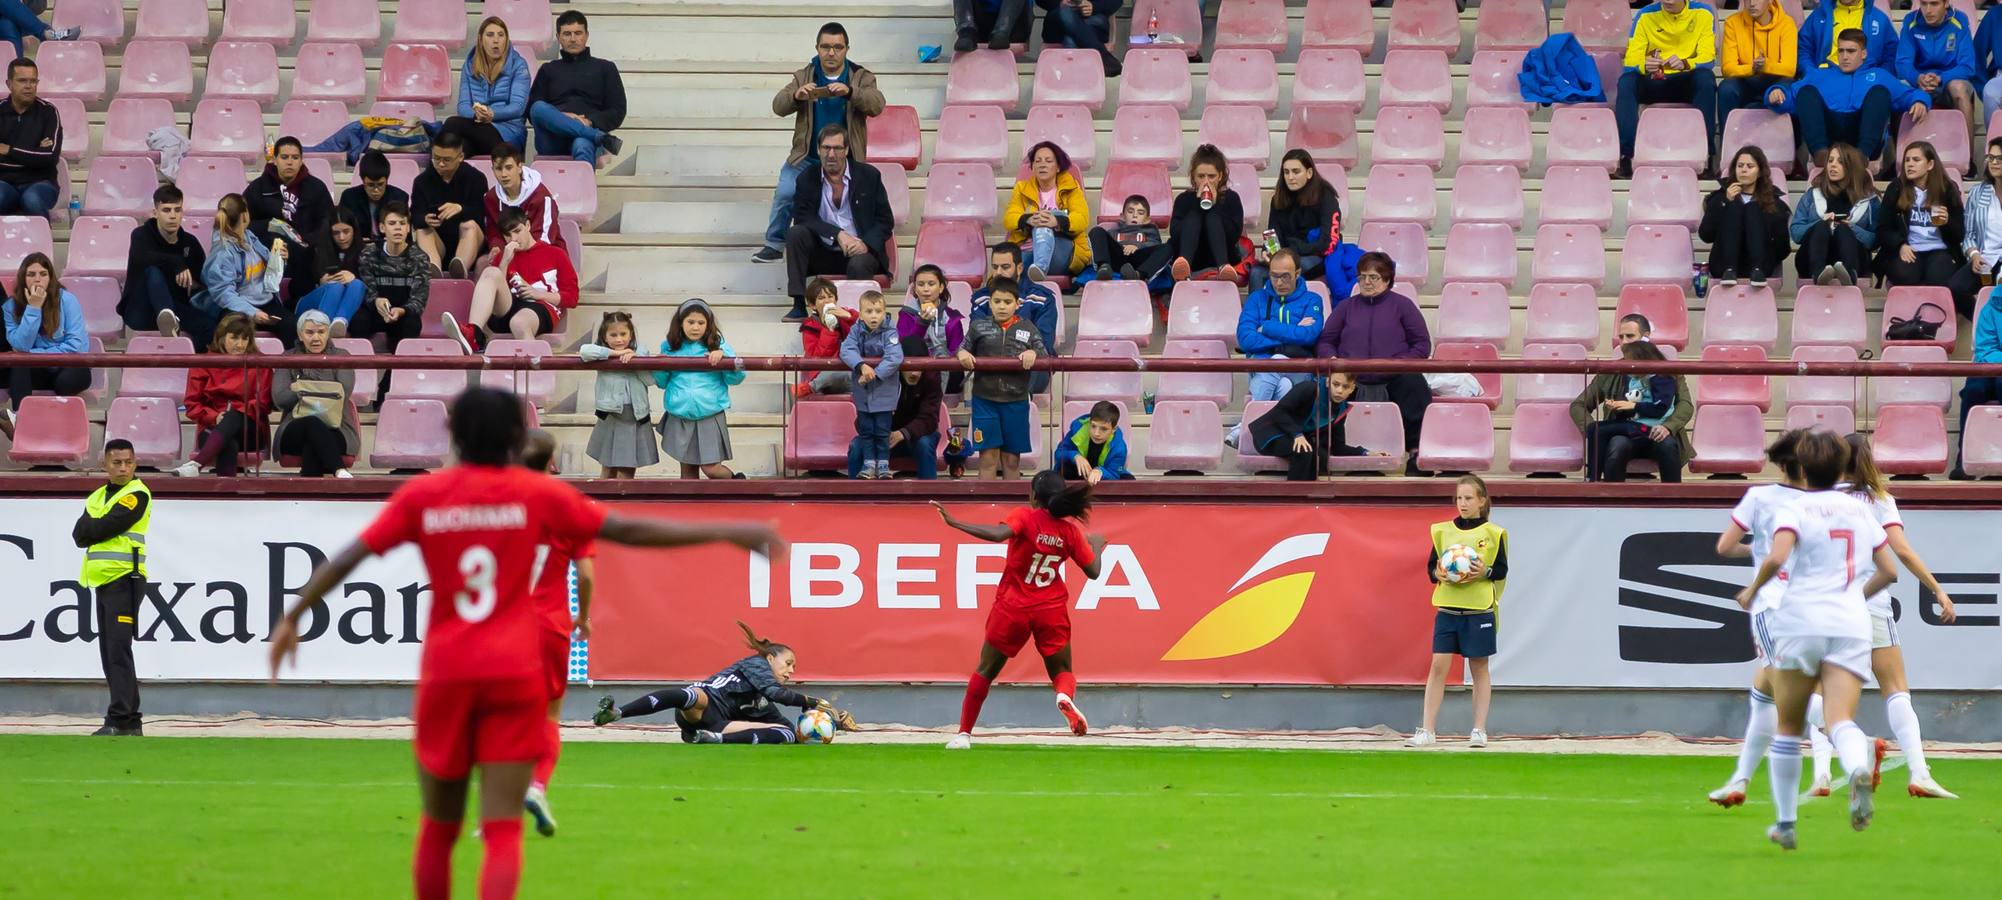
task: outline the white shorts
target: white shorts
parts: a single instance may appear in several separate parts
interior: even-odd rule
[[[1819,676],[1824,665],[1838,666],[1866,680],[1871,677],[1871,649],[1869,641],[1853,638],[1816,637],[1778,638],[1774,643],[1776,668]]]
[[[1873,650],[1899,646],[1900,644],[1896,622],[1889,615],[1881,616],[1873,613],[1871,617],[1872,627],[1872,633],[1871,646]]]
[[[1774,667],[1778,665],[1768,625],[1769,611],[1760,611],[1751,616],[1750,625],[1757,658],[1761,667]]]

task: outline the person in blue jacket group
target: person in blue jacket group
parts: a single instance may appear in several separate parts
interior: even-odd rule
[[[1976,30],[1974,39],[1977,79],[1982,86],[1981,95],[1985,108],[1991,111],[2002,107],[2002,17],[1984,16],[1982,23]]]
[[[1076,417],[1068,426],[1065,439],[1055,447],[1053,468],[1067,480],[1082,480],[1094,485],[1103,480],[1131,480],[1135,477],[1127,467],[1128,448],[1123,434],[1119,427],[1121,415],[1117,403],[1101,400],[1096,403],[1087,414]]]
[[[1865,68],[1892,68],[1899,37],[1888,14],[1877,8],[1868,0],[1833,0],[1820,3],[1804,20],[1798,34],[1798,59],[1803,70],[1836,66],[1840,33],[1850,29],[1858,29],[1864,33],[1866,56],[1861,65]]]
[[[1824,167],[1830,145],[1839,141],[1857,147],[1866,160],[1875,158],[1884,148],[1893,110],[1905,111],[1915,122],[1922,121],[1930,110],[1930,98],[1923,92],[1903,82],[1887,69],[1866,66],[1868,37],[1862,30],[1852,29],[1843,33],[1838,41],[1837,66],[1810,69],[1803,79],[1769,89],[1766,106],[1777,112],[1792,114],[1804,142],[1813,155],[1815,168]]]
[[[1968,130],[1969,146],[1973,146],[1980,109],[1977,105],[1979,74],[1976,67],[1975,34],[1964,13],[1950,7],[1947,0],[1918,0],[1916,7],[1904,20],[1892,71],[1902,80],[1927,93],[1933,108],[1953,107],[1960,109]],[[1968,159],[1946,161],[1957,169],[1968,164]]]
[[[1292,250],[1284,247],[1269,256],[1267,284],[1249,294],[1242,306],[1236,329],[1237,349],[1250,359],[1313,359],[1324,320],[1320,297],[1308,287],[1307,279],[1301,278],[1299,256]],[[1297,383],[1312,377],[1309,372],[1286,373],[1260,371],[1249,375],[1247,400],[1279,400]],[[1225,442],[1236,447],[1242,425],[1231,430]]]
[[[1973,363],[2002,364],[2002,301],[1991,291],[1987,303],[1977,314],[1973,342]],[[2002,404],[2002,378],[1988,377],[1969,377],[1961,390],[1960,433],[1964,438],[1970,410],[1975,406],[1991,404]],[[1965,480],[1969,477],[1964,470],[1964,446],[1950,476],[1953,480]]]

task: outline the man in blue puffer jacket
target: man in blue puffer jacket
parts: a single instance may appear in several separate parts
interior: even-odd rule
[[[1947,0],[1918,0],[1915,10],[1904,19],[1893,70],[1899,78],[1928,94],[1934,108],[1959,108],[1968,128],[1970,146],[1974,145],[1974,131],[1980,113],[1976,104],[1979,80],[1976,64],[1974,31],[1964,13],[1949,7]],[[1969,160],[1949,161],[1957,167]]]
[[[1803,141],[1813,154],[1815,167],[1825,167],[1828,147],[1837,140],[1857,147],[1867,160],[1875,157],[1884,147],[1893,109],[1906,111],[1915,122],[1922,121],[1931,108],[1927,95],[1899,80],[1889,70],[1865,66],[1867,38],[1860,30],[1850,29],[1838,41],[1838,66],[1810,69],[1803,79],[1769,89],[1766,99],[1769,109],[1793,115]]]
[[[1236,332],[1238,350],[1250,359],[1313,359],[1323,323],[1321,300],[1299,276],[1298,256],[1291,250],[1283,248],[1270,255],[1268,284],[1249,294],[1242,306]],[[1249,376],[1247,400],[1279,400],[1297,382],[1312,377],[1307,373],[1254,372]],[[1239,432],[1235,427],[1225,441],[1235,447]]]
[[[1973,363],[2002,364],[2002,304],[1991,291],[1987,303],[1977,314],[1973,342]],[[1972,377],[1967,379],[1961,392],[1960,433],[1964,442],[1969,413],[1973,407],[1988,404],[2002,404],[2002,378],[1988,377]],[[1957,462],[1950,476],[1955,480],[1965,480],[1969,477],[1963,468],[1965,450],[1963,445],[1961,459]]]

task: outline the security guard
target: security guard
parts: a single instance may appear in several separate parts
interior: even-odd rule
[[[138,686],[132,651],[138,607],[144,595],[146,538],[150,517],[150,491],[136,476],[137,463],[132,442],[115,438],[105,443],[103,457],[108,483],[88,496],[85,511],[73,528],[73,542],[85,550],[81,579],[82,585],[95,590],[99,656],[111,696],[103,726],[92,734],[99,736],[139,736],[143,734]]]

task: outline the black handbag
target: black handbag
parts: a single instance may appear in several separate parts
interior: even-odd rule
[[[1926,302],[1921,304],[1914,310],[1912,319],[1893,317],[1884,334],[1885,339],[1895,341],[1935,341],[1939,329],[1945,324],[1947,312],[1938,304]],[[1926,308],[1931,308],[1939,312],[1942,317],[1939,321],[1926,321],[1922,314]]]

